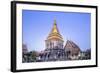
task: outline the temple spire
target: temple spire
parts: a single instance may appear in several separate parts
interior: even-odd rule
[[[46,38],[49,39],[59,39],[63,41],[63,39],[60,33],[59,32],[57,25],[55,18],[54,21],[52,29],[48,37]]]
[[[53,27],[51,33],[59,33],[56,22],[56,18],[54,21]]]
[[[54,19],[54,25],[56,25],[56,19]]]
[[[62,37],[60,33],[59,32],[57,25],[56,20],[53,21],[53,26],[50,33],[49,34],[46,40],[45,39],[46,44],[46,48],[49,49],[59,48],[62,49],[63,47],[63,42],[64,42]]]

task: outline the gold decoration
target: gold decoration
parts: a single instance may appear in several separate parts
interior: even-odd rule
[[[59,32],[58,28],[57,27],[56,20],[54,20],[54,24],[52,29],[48,37],[47,36],[47,40],[59,40],[63,41],[63,39]]]

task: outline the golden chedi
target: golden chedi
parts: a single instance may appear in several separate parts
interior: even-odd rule
[[[64,42],[62,37],[60,33],[59,32],[56,22],[56,20],[54,20],[53,28],[52,29],[50,33],[45,41],[46,45],[46,49],[50,49],[57,48],[63,49],[63,42]]]

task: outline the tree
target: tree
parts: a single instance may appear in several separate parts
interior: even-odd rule
[[[38,56],[38,52],[34,51],[29,52],[31,53],[31,58],[33,62],[37,60],[36,59]]]

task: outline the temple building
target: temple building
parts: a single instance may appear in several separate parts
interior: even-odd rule
[[[40,59],[43,61],[51,61],[62,60],[67,59],[67,57],[65,58],[66,53],[65,52],[63,48],[63,43],[64,41],[61,34],[60,33],[57,26],[56,20],[54,20],[53,26],[51,31],[47,37],[45,41],[45,43],[46,47],[44,51],[40,53]]]
[[[65,47],[64,44],[63,46],[64,42],[63,38],[58,29],[57,24],[55,19],[53,25],[53,26],[51,30],[51,31],[47,37],[45,41],[45,51],[44,49],[41,53],[40,51],[39,58],[37,58],[41,61],[58,61],[71,60],[79,58],[78,57],[79,51],[80,53],[80,49],[74,42],[67,40]]]
[[[53,27],[49,35],[45,41],[46,45],[46,49],[51,49],[58,48],[62,49],[63,47],[63,42],[64,42],[62,37],[60,33],[59,32],[56,22],[56,21],[55,19],[53,26]]]
[[[73,41],[69,40],[67,40],[67,41],[64,48],[66,53],[68,54],[68,58],[71,59],[77,59],[79,54],[81,51],[78,45],[76,45]]]
[[[71,55],[78,55],[78,54],[80,50],[80,49],[73,41],[67,40],[66,44],[64,48],[66,51],[70,52]]]

